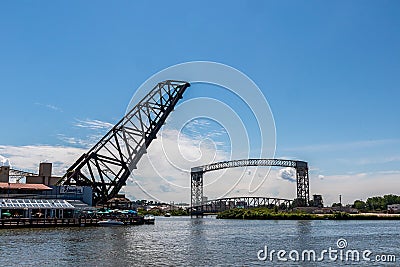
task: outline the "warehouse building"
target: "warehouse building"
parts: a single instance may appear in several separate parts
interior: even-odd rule
[[[63,200],[70,201],[75,203],[82,202],[86,205],[92,206],[92,188],[88,186],[61,186],[55,185],[62,177],[52,176],[52,163],[40,163],[39,168],[39,174],[31,173],[12,169],[8,166],[0,166],[0,201],[6,199],[24,199]],[[21,182],[22,178],[25,178],[25,183]],[[16,181],[11,181],[10,178],[12,178]]]

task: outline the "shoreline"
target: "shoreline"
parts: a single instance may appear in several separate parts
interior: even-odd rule
[[[330,214],[314,214],[301,212],[275,211],[269,209],[263,208],[259,208],[255,209],[233,209],[221,212],[217,215],[217,219],[231,219],[254,220],[400,220],[400,214],[369,213],[365,213],[351,214],[344,212],[337,212]]]

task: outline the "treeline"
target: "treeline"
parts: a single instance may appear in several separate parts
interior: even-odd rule
[[[303,211],[277,211],[264,207],[260,207],[258,208],[245,209],[241,208],[236,208],[228,210],[218,213],[217,219],[236,219],[259,220],[324,220],[328,219],[333,220],[399,220],[400,216],[381,216],[373,214],[366,215],[360,214],[349,214],[345,212],[335,212],[332,214],[315,214],[307,213]]]
[[[145,215],[150,214],[156,216],[164,216],[167,212],[170,213],[171,216],[188,216],[189,214],[189,212],[188,211],[181,208],[168,211],[166,211],[158,209],[149,210],[147,211],[143,209],[139,208],[138,211],[139,215]]]
[[[400,196],[389,194],[391,195],[377,196],[368,198],[366,202],[365,202],[361,200],[356,200],[353,205],[353,208],[355,208],[362,212],[373,211],[386,211],[388,205],[396,204],[400,204]]]

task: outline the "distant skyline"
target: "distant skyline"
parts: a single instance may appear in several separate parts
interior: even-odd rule
[[[227,1],[192,3],[180,1],[164,1],[141,2],[121,1],[112,4],[106,1],[42,1],[38,3],[28,1],[0,2],[0,77],[2,124],[0,135],[0,164],[11,164],[14,168],[36,171],[40,161],[53,162],[55,174],[59,175],[96,142],[122,117],[137,88],[153,74],[175,64],[197,60],[219,62],[233,67],[244,73],[256,83],[266,98],[273,114],[276,128],[276,157],[304,160],[310,164],[310,194],[322,194],[327,205],[338,201],[340,193],[345,203],[375,195],[400,194],[400,127],[399,123],[400,75],[400,3],[396,1],[336,1],[332,2],[310,1]],[[149,148],[148,159],[144,158],[130,183],[123,191],[131,198],[149,198],[135,183],[135,179],[161,200],[190,202],[190,191],[172,185],[189,186],[189,177],[164,161],[162,144],[159,137]],[[191,122],[181,132],[179,143],[183,155],[189,159],[181,168],[190,168],[190,161],[201,155],[206,159],[227,159],[232,149],[229,139],[230,133],[218,123],[200,118]],[[183,101],[205,97],[229,104],[247,125],[250,135],[256,134],[249,110],[233,96],[212,85],[193,85],[185,94]],[[221,196],[232,183],[231,179],[244,174],[243,179],[232,191],[230,195],[245,195],[248,191],[246,176],[254,170],[230,170],[220,179],[216,173],[213,185],[204,190],[210,198]],[[273,168],[259,195],[295,197],[295,184],[282,176],[282,170]],[[164,144],[175,145],[179,131],[173,124],[180,117],[178,111],[171,114],[163,130]],[[148,166],[149,160],[160,162],[162,179]],[[256,176],[261,179],[267,170],[259,169]]]

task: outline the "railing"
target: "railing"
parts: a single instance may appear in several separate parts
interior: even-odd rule
[[[7,218],[3,219],[0,219],[0,228],[30,228],[41,227],[45,228],[47,227],[80,226],[97,226],[99,221],[103,220],[103,218]],[[145,224],[142,216],[136,216],[138,217],[115,218],[117,220],[122,222],[127,225],[136,225]]]
[[[51,226],[61,226],[68,225],[72,226],[84,224],[89,223],[89,224],[93,224],[98,223],[96,219],[69,218],[61,218],[63,219],[57,218],[9,218],[5,219],[0,219],[0,227],[9,227],[30,226],[35,227],[44,226],[42,227]]]

